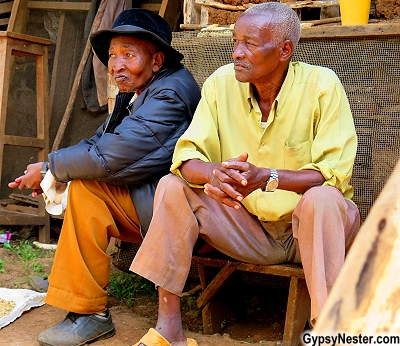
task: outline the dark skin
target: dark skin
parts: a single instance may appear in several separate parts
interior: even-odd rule
[[[278,43],[272,43],[269,25],[271,20],[270,16],[255,14],[244,14],[236,22],[234,30],[234,50],[232,55],[235,61],[235,76],[239,81],[251,83],[253,91],[262,112],[262,121],[267,121],[272,104],[279,92],[286,75],[294,47],[292,42],[288,40]],[[266,167],[257,167],[248,161],[248,153],[243,153],[239,157],[230,159],[222,163],[214,162],[205,162],[198,160],[189,160],[181,165],[180,170],[186,180],[196,184],[204,184],[204,190],[207,195],[229,206],[237,209],[242,207],[240,202],[253,191],[260,188],[264,189],[270,176],[270,169]],[[159,314],[156,329],[161,334],[174,346],[183,346],[187,345],[182,327],[180,311],[180,297],[173,294],[159,287]],[[325,179],[320,172],[311,170],[296,171],[284,170],[278,170],[279,176],[279,189],[303,193],[312,187],[322,185]]]
[[[155,45],[145,40],[129,36],[117,36],[111,39],[109,50],[109,56],[108,71],[114,78],[120,91],[123,92],[134,92],[139,96],[146,87],[154,78],[156,74],[160,71],[165,60],[165,54],[157,50]],[[43,179],[40,173],[43,162],[39,162],[28,165],[24,175],[18,177],[7,185],[11,188],[17,188],[21,190],[28,189],[32,189],[32,196],[36,197],[43,192],[39,185]],[[56,182],[56,189],[60,189],[65,188],[66,183]]]

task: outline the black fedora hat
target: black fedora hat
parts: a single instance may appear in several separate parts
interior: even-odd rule
[[[114,22],[111,29],[106,29],[95,32],[90,37],[91,44],[99,60],[106,66],[108,65],[108,52],[111,39],[116,36],[123,35],[130,35],[139,37],[145,39],[154,44],[166,55],[166,63],[179,62],[183,59],[183,55],[171,46],[172,36],[172,32],[170,27],[166,21],[160,16],[149,10],[138,8],[131,8],[121,12]]]

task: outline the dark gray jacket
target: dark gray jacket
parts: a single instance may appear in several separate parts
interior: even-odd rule
[[[150,218],[155,186],[160,178],[169,172],[173,152],[176,142],[189,125],[200,97],[199,87],[190,73],[183,65],[174,68],[162,70],[151,84],[138,96],[130,110],[126,108],[133,94],[118,94],[113,112],[99,128],[94,136],[81,141],[76,145],[54,151],[49,154],[50,169],[56,180],[65,182],[78,179],[85,179],[103,181],[112,184],[129,186],[141,223],[146,216],[141,215],[138,198],[146,211],[150,206]]]

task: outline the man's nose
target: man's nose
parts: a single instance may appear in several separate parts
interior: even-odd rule
[[[119,71],[123,69],[125,65],[124,64],[121,58],[115,57],[109,61],[109,62],[113,71]]]
[[[245,54],[244,53],[242,47],[240,43],[238,43],[234,45],[234,50],[233,48],[232,56],[234,60],[243,58]]]

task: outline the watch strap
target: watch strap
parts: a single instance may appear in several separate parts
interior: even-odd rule
[[[41,168],[40,172],[42,176],[43,178],[46,174],[48,170],[48,162],[44,162],[41,167]]]

